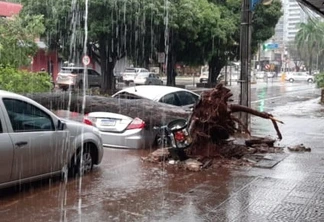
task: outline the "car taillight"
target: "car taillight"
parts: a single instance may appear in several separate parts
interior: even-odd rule
[[[84,114],[83,123],[88,124],[86,125],[96,126],[96,118],[94,117],[90,117],[86,114],[85,116]]]
[[[128,125],[127,130],[134,129],[141,129],[145,127],[145,122],[139,118],[134,118],[136,119],[132,119],[134,120]]]
[[[175,132],[174,136],[176,141],[178,141],[182,142],[186,139],[185,138],[184,132],[180,131],[176,131],[178,132]]]

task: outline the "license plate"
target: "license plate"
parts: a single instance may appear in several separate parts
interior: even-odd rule
[[[111,119],[103,119],[105,120],[101,120],[101,126],[115,126],[116,122],[115,120]]]

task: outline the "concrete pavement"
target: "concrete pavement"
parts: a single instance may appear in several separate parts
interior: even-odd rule
[[[276,144],[280,146],[290,146],[303,143],[305,145],[312,148],[311,152],[298,153],[292,152],[285,149],[286,156],[281,162],[271,169],[267,169],[254,167],[245,170],[235,171],[233,175],[239,177],[246,176],[243,183],[238,185],[236,189],[221,203],[211,208],[202,221],[301,221],[324,221],[324,111],[324,107],[318,104],[318,99],[294,104],[289,107],[290,113],[287,108],[282,107],[274,110],[274,114],[284,121],[286,125],[280,126],[284,139]],[[273,130],[268,122],[257,118],[252,118],[252,132],[263,135],[269,134],[275,135]]]

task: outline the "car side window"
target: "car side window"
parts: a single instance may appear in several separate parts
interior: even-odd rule
[[[23,132],[46,131],[54,131],[55,129],[52,118],[49,115],[38,108],[26,102],[14,99],[8,99],[4,98],[3,101],[11,123],[14,132]]]
[[[164,96],[160,99],[160,102],[168,104],[177,106],[181,106],[181,105],[177,97],[174,93],[169,93],[171,94],[168,94]]]
[[[143,99],[143,98],[133,94],[126,92],[122,92],[120,93],[115,95],[114,98],[125,99]]]
[[[100,76],[100,74],[94,70],[90,69],[88,69],[88,75],[95,76]]]
[[[177,95],[180,101],[181,105],[181,106],[192,105],[190,104],[195,104],[198,99],[198,96],[195,95],[188,92],[182,91],[181,92],[177,92]]]

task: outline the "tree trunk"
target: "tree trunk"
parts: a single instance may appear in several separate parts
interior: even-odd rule
[[[173,37],[174,33],[170,28],[169,39],[169,49],[167,59],[167,85],[170,86],[175,86],[176,84],[175,80],[176,74],[175,68],[176,62],[175,50],[174,43],[174,39]]]
[[[86,96],[85,108],[84,113],[95,112],[110,112],[122,114],[133,118],[137,117],[145,121],[147,127],[151,128],[154,126],[164,125],[173,120],[181,118],[187,119],[190,114],[179,107],[143,99],[135,99],[131,100],[125,99],[118,99],[109,97],[95,96]],[[73,93],[69,99],[69,93],[42,93],[40,94],[27,94],[26,96],[41,104],[51,110],[67,110],[80,113],[82,112],[82,107],[83,97]],[[68,104],[70,99],[70,105]]]
[[[102,76],[102,80],[101,91],[104,93],[113,94],[115,90],[115,83],[113,71],[115,65],[115,61],[117,60],[116,56],[113,55],[107,45],[106,39],[107,38],[103,37],[99,40],[100,49],[99,47],[100,52],[101,70]]]
[[[210,60],[208,64],[209,66],[209,77],[208,82],[211,84],[215,84],[217,83],[217,79],[220,73],[220,72],[225,65],[226,63],[225,59],[222,60],[221,58],[217,56],[213,56],[211,60]]]

